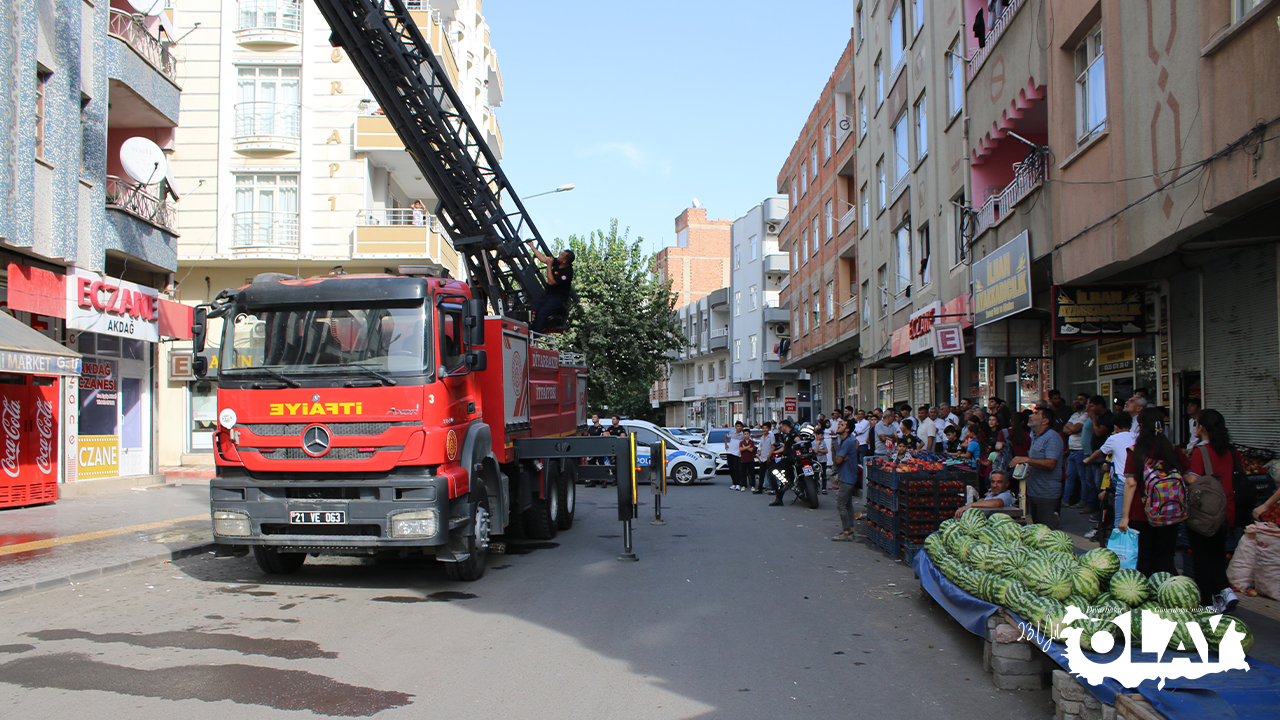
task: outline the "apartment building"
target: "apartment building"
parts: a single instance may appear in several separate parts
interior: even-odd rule
[[[1108,0],[1091,3],[1050,1],[1045,11],[1017,0],[999,5],[980,44],[972,30],[964,36],[973,210],[971,228],[978,372],[973,395],[1022,393],[1024,403],[1051,384],[1066,394],[1081,392],[1124,399],[1140,388],[1175,415],[1178,441],[1186,442],[1185,401],[1193,398],[1223,413],[1236,443],[1280,450],[1280,433],[1268,417],[1268,398],[1280,396],[1276,236],[1273,226],[1280,191],[1280,157],[1266,149],[1280,119],[1280,86],[1266,80],[1280,64],[1279,6],[1255,0],[1174,1],[1153,14],[1144,5]],[[965,13],[970,22],[987,3],[965,1]]]
[[[222,289],[242,285],[261,272],[285,272],[306,277],[337,271],[351,273],[395,271],[399,265],[434,265],[459,278],[464,273],[459,257],[431,211],[437,199],[344,51],[329,44],[330,29],[315,4],[298,0],[224,0],[183,5],[181,18],[194,30],[183,42],[177,60],[179,80],[190,90],[183,99],[184,131],[172,157],[177,185],[188,191],[183,237],[178,245],[177,297],[188,305],[208,301]],[[493,151],[501,157],[502,141],[493,109],[502,102],[502,77],[479,0],[408,0],[409,11]],[[199,462],[208,451],[217,406],[211,382],[170,377],[165,409],[166,463]],[[210,364],[216,371],[217,335],[211,333]],[[412,209],[420,200],[426,211]]]
[[[6,0],[0,3],[6,30],[0,41],[0,54],[9,73],[0,121],[9,130],[0,136],[0,257],[0,295],[3,299],[0,386],[5,426],[19,434],[0,455],[6,471],[0,483],[0,507],[43,502],[78,493],[85,481],[106,481],[123,487],[145,484],[157,468],[157,443],[152,430],[156,407],[156,362],[162,340],[190,336],[190,316],[166,295],[175,268],[178,236],[177,189],[167,170],[177,131],[181,88],[171,51],[182,27],[169,12],[142,13],[123,1],[68,4]]]

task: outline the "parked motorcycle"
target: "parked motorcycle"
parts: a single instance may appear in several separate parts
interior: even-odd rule
[[[788,472],[785,463],[770,462],[770,472],[777,487],[783,488],[782,497],[789,491],[794,491],[795,495],[794,501],[806,502],[811,509],[819,509],[819,481],[824,471],[816,453],[812,449],[815,438],[811,433],[801,432],[799,441],[794,445],[798,455],[791,464],[792,472]]]

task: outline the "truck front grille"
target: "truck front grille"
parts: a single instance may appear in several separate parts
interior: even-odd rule
[[[371,458],[377,451],[365,451],[351,447],[335,447],[321,457],[313,457],[297,447],[280,447],[278,448],[259,448],[255,449],[266,459],[271,460],[354,460]],[[382,450],[394,450],[403,448],[378,448]]]
[[[418,425],[413,422],[332,422],[324,424],[334,436],[371,436],[380,435],[386,432],[392,427]],[[247,423],[239,426],[259,437],[271,437],[294,436],[301,434],[305,428],[316,423]]]

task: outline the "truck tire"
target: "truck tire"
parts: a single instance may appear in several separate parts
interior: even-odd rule
[[[473,582],[480,579],[485,573],[491,532],[490,517],[486,503],[479,503],[476,507],[472,520],[474,534],[465,538],[469,556],[467,560],[445,564],[446,574],[451,581]]]
[[[272,547],[258,545],[253,547],[255,559],[263,572],[270,574],[289,574],[297,571],[304,565],[307,555],[303,553],[283,553]]]
[[[549,540],[554,538],[558,531],[561,512],[560,500],[561,496],[557,488],[559,481],[559,473],[554,470],[555,464],[547,464],[543,472],[547,474],[546,480],[550,491],[545,498],[535,498],[531,507],[524,513],[525,530],[528,537],[537,540]],[[534,477],[531,473],[528,480],[533,481]]]
[[[576,505],[576,489],[577,477],[575,459],[568,459],[562,467],[561,475],[558,483],[560,492],[560,514],[558,524],[559,530],[570,530],[573,524]]]
[[[674,484],[684,486],[692,485],[697,478],[697,470],[692,464],[685,462],[681,462],[674,466],[671,472],[671,479]]]

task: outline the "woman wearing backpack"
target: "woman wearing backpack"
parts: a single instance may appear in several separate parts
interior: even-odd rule
[[[1174,558],[1179,524],[1186,517],[1185,486],[1181,478],[1182,463],[1180,456],[1163,431],[1163,413],[1158,408],[1150,407],[1143,410],[1137,418],[1140,427],[1133,450],[1129,453],[1124,471],[1126,478],[1124,490],[1123,515],[1117,524],[1118,529],[1126,531],[1131,527],[1138,532],[1138,553],[1136,569],[1146,575],[1161,571],[1177,574]],[[1160,513],[1154,523],[1148,514],[1148,507]],[[1149,486],[1158,490],[1159,496],[1149,493]],[[1173,506],[1181,499],[1181,512]]]
[[[1202,605],[1213,606],[1219,612],[1231,612],[1239,601],[1230,587],[1226,574],[1227,561],[1225,545],[1235,513],[1232,479],[1234,467],[1234,453],[1223,416],[1216,410],[1202,409],[1197,418],[1196,437],[1199,442],[1190,452],[1187,476],[1188,486],[1191,496],[1192,517],[1188,522],[1188,537],[1194,565],[1194,577],[1200,589]],[[1215,475],[1225,497],[1225,511],[1215,512],[1212,518],[1204,518],[1195,524],[1196,488],[1197,483],[1211,484]],[[1216,531],[1208,535],[1202,533],[1217,523],[1220,515],[1221,521]],[[1212,492],[1220,503],[1223,497],[1217,495],[1215,486]]]

